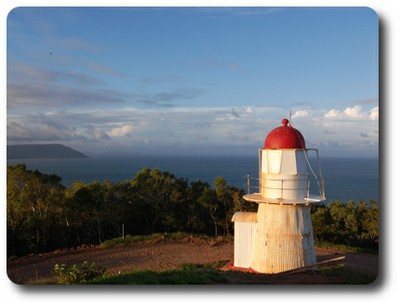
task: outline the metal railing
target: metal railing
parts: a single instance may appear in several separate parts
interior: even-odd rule
[[[246,184],[247,190],[247,194],[255,193],[259,193],[260,192],[260,188],[261,184],[260,183],[260,179],[258,178],[251,177],[250,175],[246,175],[247,182]],[[256,181],[256,185],[255,186],[253,182]],[[254,192],[251,191],[254,190]]]
[[[319,194],[319,196],[313,195],[311,197],[318,197],[323,200],[326,199],[324,179],[323,179],[319,155],[318,150],[310,148],[302,150],[305,158],[309,172],[307,172],[307,188],[297,188],[297,190],[302,190],[306,191],[306,197],[310,199],[312,193]],[[280,190],[283,196],[283,191],[295,190],[295,188],[291,188],[285,187],[285,181],[288,182],[291,180],[301,180],[301,178],[297,177],[294,179],[290,179],[286,178],[282,179],[277,179],[269,177],[263,179],[265,180],[272,181],[276,180],[281,181],[280,187],[265,187],[263,186],[267,186],[262,178],[256,178],[247,174],[246,179],[247,194],[261,194],[261,187],[268,189],[273,190]],[[319,173],[315,173],[308,156],[308,152],[315,152],[316,156],[316,166]],[[262,150],[260,148],[259,153],[259,173],[260,177],[261,177],[261,154]],[[310,173],[314,179],[315,180],[310,180]]]

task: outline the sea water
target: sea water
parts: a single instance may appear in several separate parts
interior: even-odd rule
[[[36,159],[8,160],[7,165],[15,165],[21,163],[26,164],[27,168],[32,170],[36,169],[45,174],[56,174],[62,178],[62,183],[66,186],[71,185],[74,181],[79,180],[89,183],[93,181],[102,182],[106,180],[116,183],[134,178],[139,171],[144,168],[157,168],[175,175],[175,177],[187,179],[189,183],[198,180],[209,183],[212,187],[215,177],[223,176],[229,185],[247,190],[247,175],[258,179],[258,156],[231,156],[227,157],[217,156],[152,156],[136,155],[138,156],[112,157],[92,157],[80,159]],[[325,190],[327,198],[326,203],[339,200],[345,202],[352,200],[356,201],[363,200],[367,202],[371,199],[379,202],[379,159],[367,158],[321,158],[321,168],[325,183]],[[314,169],[318,176],[318,169]]]

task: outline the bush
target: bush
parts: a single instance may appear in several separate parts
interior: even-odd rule
[[[54,274],[57,279],[59,284],[69,285],[74,284],[82,284],[94,279],[100,277],[104,275],[107,269],[96,265],[93,261],[90,266],[89,266],[87,261],[84,261],[81,266],[81,269],[78,268],[76,264],[69,267],[64,264],[60,264],[62,265],[56,264],[54,267]]]
[[[378,249],[379,245],[379,209],[378,204],[371,199],[368,204],[363,201],[356,203],[352,201],[345,203],[340,201],[332,202],[327,206],[321,204],[313,206],[312,215],[312,221],[314,232],[314,237],[321,242],[328,242],[338,244],[344,244],[353,247]]]

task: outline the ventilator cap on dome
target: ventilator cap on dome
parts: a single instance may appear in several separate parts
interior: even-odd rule
[[[305,142],[303,135],[297,130],[290,125],[288,125],[289,121],[288,119],[282,119],[282,126],[276,128],[271,131],[267,136],[264,143],[264,149],[306,149]]]

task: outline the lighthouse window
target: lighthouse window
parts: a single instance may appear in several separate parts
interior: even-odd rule
[[[268,156],[267,151],[263,152],[264,151],[260,151],[260,169],[262,173],[269,173],[268,166]]]
[[[286,174],[297,174],[296,164],[296,160],[295,151],[293,150],[283,150],[282,153],[282,159],[281,172],[279,173]]]
[[[281,170],[282,154],[282,150],[269,150],[268,153],[268,159],[269,169],[269,173],[274,174],[279,174]]]

